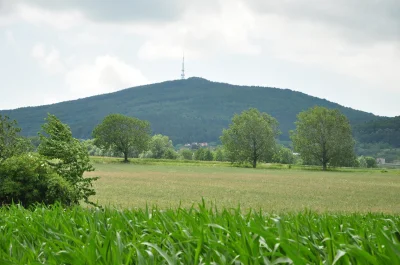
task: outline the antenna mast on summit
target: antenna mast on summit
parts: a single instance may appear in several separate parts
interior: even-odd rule
[[[185,79],[185,75],[184,62],[184,53],[183,55],[182,67],[181,74],[181,79]]]

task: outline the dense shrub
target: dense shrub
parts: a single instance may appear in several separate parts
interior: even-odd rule
[[[163,157],[163,158],[168,159],[177,159],[178,157],[178,155],[176,151],[172,149],[167,149],[164,154]]]
[[[180,153],[181,157],[185,160],[192,160],[193,158],[193,153],[192,151],[187,149],[184,149],[180,151]]]
[[[365,156],[365,158],[367,165],[368,168],[375,168],[377,167],[377,163],[375,158],[367,156],[366,158]]]
[[[70,205],[75,199],[76,195],[71,185],[47,165],[42,157],[36,154],[25,154],[12,157],[4,161],[0,168],[0,205],[5,205],[13,203],[19,203],[24,206],[29,206],[38,203],[43,203],[47,205],[59,202],[66,205]]]

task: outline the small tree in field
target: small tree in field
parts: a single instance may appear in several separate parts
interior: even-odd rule
[[[300,113],[296,122],[296,130],[291,132],[291,137],[295,151],[300,153],[300,155],[304,161],[318,161],[322,166],[324,171],[327,169],[328,164],[335,166],[345,166],[352,165],[355,159],[354,148],[354,142],[350,125],[347,118],[337,110],[332,110],[322,107],[315,107]]]
[[[250,110],[244,111],[239,115],[234,116],[228,130],[224,129],[221,137],[220,138],[226,152],[228,160],[232,162],[240,162],[238,163],[251,162],[254,169],[259,161],[265,161],[272,158],[276,144],[276,138],[279,134],[278,127],[278,121],[266,113],[260,113],[257,109],[251,108]]]
[[[55,116],[49,114],[47,118],[47,122],[42,126],[42,130],[39,134],[40,140],[40,144],[38,147],[38,153],[44,157],[47,163],[53,170],[70,184],[74,190],[74,197],[71,203],[74,204],[78,204],[81,199],[90,204],[89,197],[96,194],[92,186],[92,182],[98,178],[86,178],[83,176],[84,172],[93,171],[94,169],[90,162],[88,151],[86,145],[73,137],[70,129],[68,125],[64,124]]]
[[[105,117],[101,124],[96,126],[92,134],[96,145],[106,150],[111,149],[117,152],[123,153],[124,157],[124,162],[128,162],[128,156],[133,153],[139,154],[146,150],[147,150],[150,137],[150,125],[148,121],[140,120],[136,118],[125,116],[121,114],[112,114]]]
[[[150,151],[152,152],[153,158],[159,159],[164,158],[171,159],[175,159],[170,157],[172,153],[172,157],[174,156],[173,154],[174,150],[173,149],[173,144],[171,140],[170,140],[168,136],[160,135],[162,134],[159,134],[155,135],[150,139],[149,146]]]
[[[180,153],[183,159],[186,160],[192,160],[193,158],[193,153],[192,151],[187,149],[184,149],[180,151]]]

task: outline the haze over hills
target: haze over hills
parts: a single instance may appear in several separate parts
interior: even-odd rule
[[[240,86],[222,83],[212,82],[202,78],[193,77],[185,80],[169,81],[125,89],[117,92],[49,105],[0,111],[0,114],[7,115],[12,119],[16,119],[25,136],[36,136],[48,113],[54,114],[70,126],[75,137],[83,139],[91,138],[91,133],[94,127],[107,115],[111,113],[119,113],[150,121],[153,132],[167,135],[173,140],[174,144],[190,142],[218,142],[222,129],[228,126],[233,115],[251,107],[254,107],[275,117],[279,122],[282,133],[280,140],[289,140],[288,131],[294,128],[294,122],[298,113],[316,105],[338,109],[348,117],[352,125],[361,124],[368,121],[382,119],[373,114],[348,108],[332,102],[287,89],[281,89],[268,87]]]

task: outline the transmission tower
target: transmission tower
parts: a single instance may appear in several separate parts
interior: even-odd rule
[[[181,79],[185,79],[185,75],[184,62],[184,54],[183,56],[182,66],[181,75]]]

